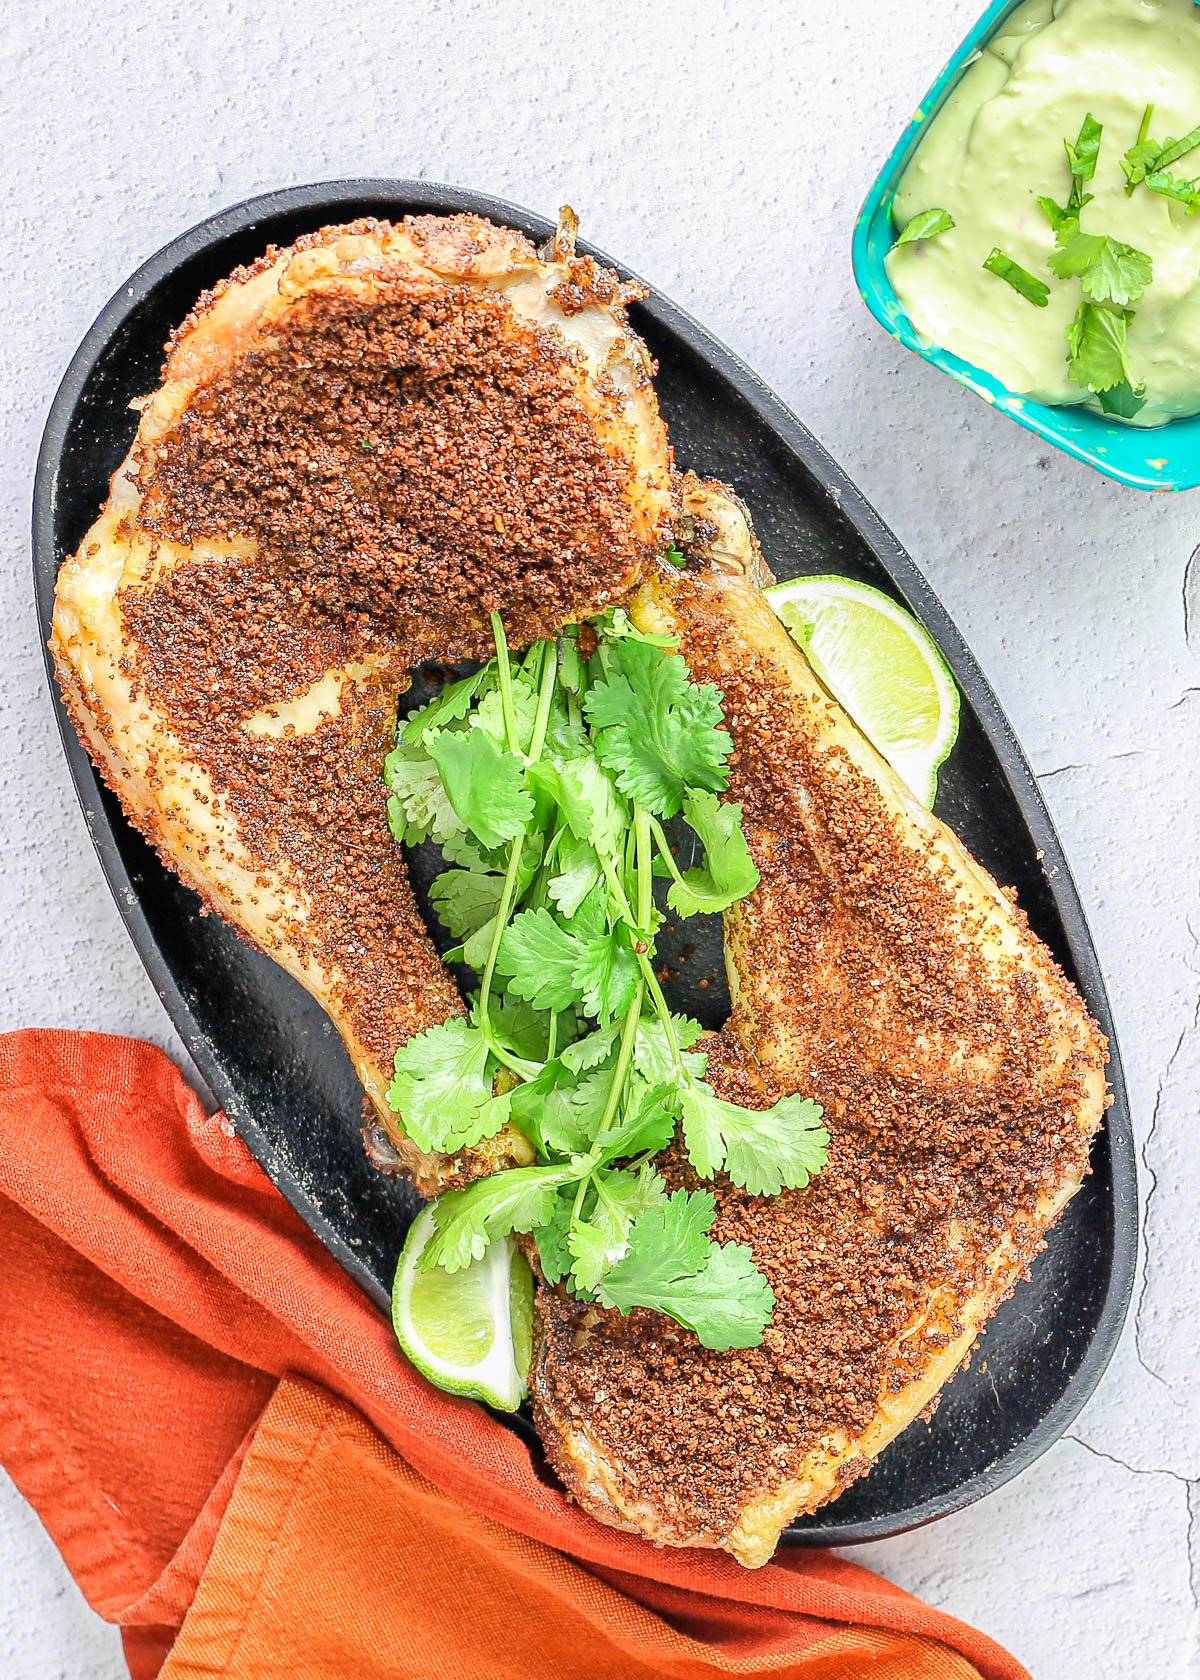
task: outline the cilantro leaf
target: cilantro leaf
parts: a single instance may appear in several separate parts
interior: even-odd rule
[[[1135,390],[1128,382],[1123,382],[1097,394],[1102,412],[1127,419],[1133,418],[1145,405],[1146,397]]]
[[[607,927],[607,895],[599,886],[588,893],[568,922],[559,922],[546,907],[519,912],[502,936],[496,969],[507,976],[509,989],[541,1008],[561,1009],[581,1000],[586,1011],[605,1026],[614,1014],[627,1011],[638,982],[638,963],[623,931]]]
[[[583,992],[574,977],[580,954],[579,942],[545,907],[519,912],[502,935],[497,961],[497,970],[508,977],[508,989],[541,1009],[563,1009],[580,1000]]]
[[[675,1081],[677,1075],[663,1023],[655,1017],[640,1021],[636,1033],[633,1058],[635,1067],[650,1084],[660,1084]],[[707,1056],[703,1053],[689,1053],[704,1033],[700,1023],[688,1017],[672,1015],[672,1022],[684,1069],[699,1077],[704,1073]]]
[[[612,777],[589,752],[585,755],[540,763],[529,772],[534,785],[544,790],[558,804],[570,832],[577,841],[589,843],[595,850],[611,857],[615,855],[627,829],[629,814]]]
[[[665,649],[678,648],[680,638],[675,633],[645,632],[635,625],[624,607],[613,607],[592,621],[594,630],[601,639],[612,640],[630,638],[649,645]]]
[[[413,748],[399,743],[385,758],[384,778],[391,795],[388,801],[389,826],[399,842],[412,844],[430,838],[443,842],[463,833],[464,826],[448,800],[437,766],[423,748]]]
[[[774,1306],[774,1296],[764,1276],[755,1267],[750,1250],[741,1244],[711,1244],[706,1236],[715,1212],[711,1194],[676,1191],[663,1203],[640,1214],[629,1229],[625,1255],[598,1278],[600,1302],[625,1314],[637,1305],[664,1312],[695,1332],[703,1345],[718,1350],[759,1345]]]
[[[579,1039],[562,1052],[561,1061],[572,1071],[577,1073],[598,1065],[610,1056],[615,1049],[620,1035],[620,1024],[611,1024]]]
[[[765,1275],[756,1267],[752,1251],[746,1244],[728,1242],[710,1245],[710,1257],[706,1266],[691,1279],[681,1280],[675,1288],[660,1289],[657,1305],[693,1331],[703,1346],[719,1351],[760,1345],[777,1300]]]
[[[1157,169],[1146,176],[1145,185],[1158,195],[1170,198],[1185,204],[1190,212],[1200,204],[1200,188],[1196,180],[1182,180],[1161,169]]]
[[[429,889],[429,896],[439,918],[456,938],[465,939],[495,918],[503,890],[503,878],[499,875],[455,868],[444,871],[436,877]]]
[[[498,911],[498,904],[495,913],[462,938],[462,943],[456,948],[444,954],[444,961],[463,961],[479,973],[484,969],[495,931],[495,915]],[[537,829],[526,833],[516,877],[516,898],[520,898],[537,874],[544,848],[544,837]],[[453,840],[442,848],[448,854],[459,849]],[[464,856],[469,849],[464,846],[462,850]]]
[[[1148,254],[1107,235],[1095,235],[1076,232],[1048,258],[1048,267],[1060,278],[1078,277],[1084,292],[1096,302],[1124,305],[1137,300],[1153,278],[1152,260]]]
[[[633,1068],[651,1085],[669,1084],[678,1078],[663,1023],[655,1017],[644,1017],[637,1026],[633,1054]],[[561,1058],[565,1065],[577,1072],[599,1064],[614,1052],[620,1035],[620,1024],[612,1024],[578,1040],[563,1051]],[[672,1022],[684,1069],[699,1076],[703,1074],[707,1057],[704,1053],[690,1053],[704,1031],[699,1022],[685,1016],[671,1015]]]
[[[607,1170],[596,1174],[596,1193],[586,1218],[575,1222],[570,1228],[566,1243],[573,1262],[571,1269],[575,1283],[583,1291],[594,1292],[602,1276],[626,1256],[630,1228],[637,1217],[651,1208],[664,1205],[668,1197],[662,1179],[648,1162],[640,1171]]]
[[[540,1155],[547,1156],[556,1153],[571,1155],[586,1148],[587,1139],[577,1127],[571,1126],[563,1137],[552,1140],[546,1134],[544,1123],[546,1102],[550,1093],[561,1083],[571,1081],[560,1059],[556,1058],[546,1062],[534,1078],[518,1083],[511,1092],[510,1111],[513,1122],[534,1144]]]
[[[641,1268],[647,1276],[656,1265],[681,1266],[688,1271],[696,1271],[708,1261],[707,1234],[716,1216],[715,1196],[708,1190],[690,1192],[678,1189],[672,1192],[658,1210],[648,1210],[638,1233],[641,1256]]]
[[[387,1094],[388,1104],[400,1118],[405,1134],[422,1150],[455,1153],[499,1132],[509,1117],[510,1095],[494,1096],[488,1044],[479,1028],[468,1021],[457,1017],[413,1036],[396,1051],[394,1076]]]
[[[1077,181],[1090,180],[1095,174],[1103,127],[1090,113],[1085,116],[1078,136],[1074,144],[1064,139],[1064,144],[1072,177]]]
[[[1127,194],[1131,194],[1136,186],[1146,181],[1148,176],[1159,167],[1161,156],[1161,149],[1154,141],[1139,141],[1124,153],[1121,165],[1127,180]]]
[[[1072,208],[1059,206],[1054,200],[1046,196],[1038,196],[1036,201],[1046,216],[1060,243],[1077,232],[1079,227],[1078,214]]]
[[[444,1192],[433,1205],[436,1231],[419,1259],[422,1269],[437,1265],[449,1272],[457,1272],[483,1256],[491,1242],[517,1232],[528,1232],[545,1225],[553,1211],[558,1187],[573,1177],[571,1166],[546,1165],[510,1169],[476,1181],[462,1189]]]
[[[830,1136],[821,1124],[822,1107],[797,1095],[785,1096],[769,1108],[756,1111],[720,1098],[705,1081],[689,1081],[679,1097],[687,1153],[697,1172],[706,1178],[723,1169],[733,1182],[753,1194],[772,1196],[787,1188],[804,1188],[825,1164]]]
[[[995,274],[1036,307],[1046,307],[1049,299],[1049,286],[1008,256],[999,247],[994,247],[982,265],[984,269]]]
[[[446,727],[450,723],[464,717],[475,695],[486,681],[495,680],[495,666],[493,662],[482,666],[473,674],[445,685],[437,695],[425,705],[407,716],[400,727],[400,739],[412,746],[420,746],[426,732]]]
[[[694,786],[720,792],[729,777],[725,761],[733,742],[722,727],[721,693],[714,685],[692,683],[683,658],[640,641],[622,639],[607,646],[608,672],[589,689],[583,704],[600,760],[613,773],[622,792],[659,816],[670,817],[680,809],[686,788]]]
[[[596,1138],[594,1152],[602,1164],[647,1152],[658,1153],[672,1141],[676,1125],[676,1094],[672,1084],[666,1083],[650,1088],[639,1077],[627,1095],[624,1112],[618,1123],[608,1128]]]
[[[546,761],[559,764],[568,760],[592,756],[591,742],[581,721],[576,721],[567,705],[564,692],[556,690],[550,708],[543,756]]]
[[[1132,311],[1110,308],[1084,301],[1079,307],[1068,331],[1069,359],[1069,376],[1076,383],[1094,392],[1104,392],[1123,384],[1129,385],[1136,395],[1140,395],[1142,388],[1132,376],[1127,360],[1127,330]]]
[[[580,988],[584,1010],[603,1026],[615,1016],[623,1016],[631,1005],[639,980],[639,968],[635,954],[620,931],[616,930],[590,938],[582,945],[573,973],[573,982]]]
[[[956,224],[949,212],[939,208],[932,208],[914,215],[907,220],[895,243],[899,246],[914,242],[927,240],[953,228]]]
[[[550,1016],[525,1000],[503,993],[498,997],[494,995],[489,999],[489,1017],[493,1031],[499,1040],[511,1051],[522,1058],[533,1061],[544,1061],[547,1053]]]
[[[602,869],[599,857],[594,847],[585,840],[581,840],[568,830],[564,830],[557,851],[557,872],[547,883],[547,895],[564,916],[572,916],[601,879]]]
[[[465,732],[442,732],[427,738],[428,753],[438,767],[445,793],[459,822],[487,848],[494,848],[514,838],[529,824],[535,812],[532,799],[524,787],[524,767],[516,757],[502,748],[485,729],[470,729]]]
[[[1200,126],[1198,126],[1180,139],[1168,138],[1163,145],[1157,163],[1158,169],[1167,169],[1186,155],[1200,146]]]
[[[1126,176],[1126,194],[1131,196],[1135,188],[1156,165],[1161,154],[1161,148],[1148,138],[1154,108],[1152,104],[1147,104],[1144,109],[1135,143],[1123,155],[1121,167]]]
[[[447,862],[467,869],[484,872],[503,873],[507,862],[507,847],[482,848],[472,840],[460,826],[452,835],[442,838],[439,843]],[[527,836],[527,850],[529,840],[534,837]]]
[[[1169,136],[1161,145],[1148,138],[1148,133],[1153,111],[1153,105],[1147,105],[1143,113],[1136,142],[1124,154],[1121,165],[1126,177],[1126,193],[1131,196],[1137,185],[1144,184],[1149,190],[1184,203],[1193,211],[1200,202],[1200,187],[1196,181],[1179,180],[1170,173],[1171,167],[1200,144],[1200,125],[1178,140]],[[1116,302],[1129,301],[1117,298]]]
[[[523,680],[514,672],[511,683],[515,727],[518,743],[523,747],[528,744],[532,736],[538,701],[537,692],[531,683]],[[487,694],[469,717],[469,727],[484,729],[502,748],[507,746],[507,731],[504,717],[502,696],[498,687]]]
[[[551,1081],[541,1103],[540,1128],[547,1149],[566,1155],[583,1153],[590,1147],[604,1113],[611,1092],[613,1068],[604,1065],[581,1076],[569,1077],[561,1065]]]
[[[567,1245],[568,1235],[571,1225],[576,1186],[570,1183],[557,1189],[551,1211],[544,1224],[536,1228],[533,1233],[537,1248],[539,1262],[547,1283],[554,1286],[571,1271],[573,1258]]]
[[[684,816],[705,847],[705,864],[685,871],[681,882],[674,882],[668,891],[667,904],[681,917],[722,911],[754,890],[759,885],[760,873],[750,854],[742,827],[743,811],[741,805],[732,802],[722,803],[715,794],[702,789],[688,792],[684,798]]]

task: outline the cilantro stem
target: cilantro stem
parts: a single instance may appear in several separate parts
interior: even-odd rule
[[[682,1054],[675,1031],[670,1009],[646,953],[636,953],[638,962],[655,1011],[663,1027],[674,1067],[688,1078],[682,1059]]]
[[[542,645],[542,661],[539,683],[538,703],[533,732],[528,753],[529,763],[536,762],[541,756],[547,733],[550,713],[557,677],[557,657],[555,644],[546,640]]]
[[[645,931],[650,929],[653,912],[652,842],[649,813],[642,806],[634,804],[634,823],[637,891],[637,910],[639,927]]]
[[[536,1077],[541,1065],[515,1056],[501,1045],[493,1029],[488,1008],[491,988],[500,944],[511,914],[520,864],[526,836],[523,830],[512,843],[489,949],[482,976],[477,1011],[480,1027],[491,1051],[502,1064],[526,1079]]]
[[[638,924],[613,860],[602,852],[597,853],[607,883],[621,913],[623,918],[631,928],[638,929]]]
[[[602,1137],[614,1118],[623,1093],[634,1049],[637,1028],[641,1018],[644,995],[644,983],[639,981],[635,994],[629,1006],[624,1020],[617,1058],[604,1110],[597,1129],[597,1136]]]
[[[603,1173],[595,1172],[590,1175],[596,1189],[598,1201],[603,1202],[616,1223],[620,1224],[621,1216],[618,1207],[605,1187]]]
[[[684,884],[682,874],[679,869],[664,829],[657,818],[650,816],[649,821],[658,852],[675,881],[680,884]]]
[[[673,1064],[677,1070],[687,1076],[669,1007],[646,951],[634,951],[642,974],[645,989],[663,1026]],[[611,892],[627,924],[636,932],[644,932],[635,918],[612,860],[598,853]]]
[[[494,927],[482,976],[477,1011],[480,1027],[490,1050],[500,1063],[525,1079],[535,1078],[542,1065],[514,1055],[499,1042],[492,1025],[489,1009],[490,994],[500,944],[510,919],[516,894],[516,886],[527,833],[523,829],[512,842]],[[533,763],[540,757],[544,745],[557,671],[554,644],[545,641],[541,644],[541,664],[538,705],[527,761]],[[498,668],[506,731],[512,752],[518,753],[507,640],[499,613],[490,615],[497,651]],[[556,1022],[552,1022],[551,1037],[553,1041]]]
[[[489,615],[496,649],[498,677],[503,717],[508,748],[515,755],[521,751],[517,730],[509,652],[505,629],[500,614],[494,611]]]

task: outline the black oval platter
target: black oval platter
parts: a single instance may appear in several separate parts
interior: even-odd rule
[[[747,367],[668,300],[654,294],[631,314],[659,364],[657,387],[679,464],[727,481],[745,498],[776,575],[837,572],[868,581],[904,601],[926,624],[953,669],[964,697],[961,737],[941,777],[938,811],[1001,883],[1015,887],[1033,925],[1077,983],[1113,1046],[1109,1075],[1115,1099],[1092,1153],[1093,1172],[1058,1224],[1028,1280],[995,1316],[972,1366],[949,1383],[931,1423],[915,1422],[839,1501],[789,1529],[790,1542],[840,1545],[888,1536],[961,1508],[1009,1480],[1057,1439],[1094,1389],[1116,1344],[1130,1299],[1137,1247],[1135,1162],[1127,1102],[1103,981],[1076,888],[1031,771],[994,694],[946,613],[895,538],[812,436]],[[277,967],[200,906],[126,822],[74,734],[50,676],[63,742],[85,818],[126,927],[178,1032],[209,1087],[279,1189],[374,1301],[383,1308],[397,1249],[417,1203],[412,1191],[369,1166],[360,1139],[360,1091],[340,1041],[321,1010]],[[298,187],[258,197],[211,217],[167,246],[138,270],[105,307],[81,344],[53,401],[37,468],[34,508],[34,560],[40,632],[48,635],[56,573],[98,512],[136,426],[130,400],[158,386],[163,342],[204,289],[272,244],[354,216],[473,211],[543,240],[552,223],[500,200],[425,183],[367,179]],[[539,1450],[527,1419],[508,1420]]]

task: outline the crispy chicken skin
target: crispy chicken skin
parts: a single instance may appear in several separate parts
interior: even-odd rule
[[[729,796],[740,801],[762,884],[725,918],[732,1015],[709,1045],[709,1076],[719,1094],[758,1107],[797,1089],[822,1101],[832,1140],[828,1165],[807,1190],[764,1200],[722,1184],[713,1237],[750,1243],[778,1298],[761,1348],[713,1353],[661,1315],[635,1310],[626,1319],[541,1287],[532,1389],[536,1422],[556,1470],[574,1496],[597,1517],[665,1544],[722,1547],[750,1567],[767,1562],[787,1522],[836,1496],[934,1397],[1042,1244],[1046,1228],[1080,1184],[1106,1101],[1104,1041],[1075,992],[1015,906],[946,827],[916,801],[824,689],[759,592],[765,571],[742,509],[721,487],[689,482],[684,501],[702,535],[686,572],[653,576],[635,595],[632,611],[641,628],[676,632],[694,678],[720,685],[735,747]],[[691,1186],[686,1163],[667,1158],[667,1176]]]
[[[405,1140],[384,1098],[397,1045],[464,1007],[427,935],[386,822],[382,762],[394,735],[397,696],[422,658],[451,659],[490,651],[489,610],[501,610],[514,639],[528,641],[627,593],[668,534],[678,492],[646,354],[622,307],[638,290],[573,253],[573,218],[542,256],[520,235],[468,215],[327,228],[240,271],[203,298],[171,340],[161,386],[143,405],[136,439],[100,517],[60,573],[51,642],[61,687],[79,732],[131,818],[187,883],[305,985],[335,1020],[372,1102],[419,1187],[428,1192],[508,1158],[528,1158],[526,1142],[510,1130],[465,1159],[424,1158]]]

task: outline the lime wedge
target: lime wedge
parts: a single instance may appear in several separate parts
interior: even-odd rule
[[[960,697],[952,675],[931,637],[911,614],[879,590],[840,576],[822,576],[797,579],[769,587],[764,593],[794,641],[806,655],[821,680],[921,803],[932,807],[937,789],[937,772],[951,750],[958,733]]]
[[[492,1244],[482,1259],[453,1274],[439,1267],[419,1268],[418,1259],[435,1230],[432,1207],[424,1209],[411,1226],[398,1263],[392,1294],[393,1327],[404,1353],[431,1382],[450,1393],[476,1398],[504,1410],[516,1409],[526,1395],[531,1344],[533,1279],[528,1263],[510,1238]]]

